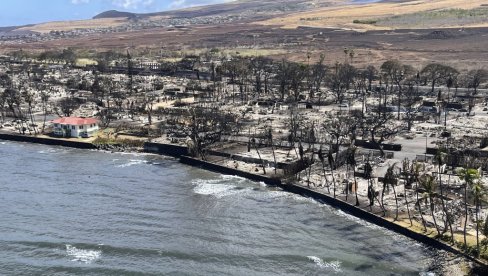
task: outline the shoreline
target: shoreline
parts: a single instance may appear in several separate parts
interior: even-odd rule
[[[233,175],[242,177],[252,181],[265,183],[267,185],[278,187],[288,192],[313,199],[321,203],[345,212],[355,217],[391,231],[433,248],[445,251],[465,259],[484,269],[488,269],[488,263],[469,255],[441,240],[430,237],[426,234],[420,233],[389,220],[388,217],[379,216],[362,208],[353,205],[336,197],[337,198],[301,185],[296,182],[285,182],[281,179],[256,174],[228,167],[223,165],[202,160],[186,156],[187,152],[186,147],[170,144],[164,144],[145,142],[142,151],[135,151],[128,149],[121,152],[139,152],[172,157],[182,164],[226,175]],[[82,149],[101,150],[94,144],[87,142],[63,140],[55,138],[45,138],[1,132],[0,133],[0,140],[59,146]]]

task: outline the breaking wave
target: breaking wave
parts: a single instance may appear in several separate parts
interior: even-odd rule
[[[90,263],[100,258],[102,252],[99,250],[77,249],[76,247],[69,244],[66,244],[66,251],[67,255],[71,257],[73,262],[74,261],[81,262],[89,264]]]
[[[130,160],[129,161],[129,162],[124,164],[118,165],[115,167],[122,168],[129,167],[131,166],[143,164],[147,163],[149,161],[136,159],[132,159]]]
[[[323,269],[330,269],[334,271],[335,273],[339,273],[342,272],[341,267],[341,263],[340,261],[336,261],[326,262],[318,257],[314,256],[307,256],[308,259],[312,261],[318,266]]]

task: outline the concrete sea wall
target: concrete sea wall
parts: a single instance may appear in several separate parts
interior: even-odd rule
[[[168,144],[164,144],[147,142],[145,143],[144,144],[144,151],[148,153],[152,153],[169,156],[173,157],[178,158],[182,156],[188,155],[188,152],[187,147],[183,146]]]
[[[262,182],[266,184],[271,185],[277,186],[281,185],[281,180],[279,179],[268,177],[247,172],[208,162],[186,156],[180,156],[180,162],[184,164],[189,165],[208,170],[220,173],[229,175],[233,175],[243,177],[253,181]]]
[[[25,142],[41,144],[58,146],[62,146],[83,149],[96,149],[96,146],[91,143],[75,141],[66,140],[62,139],[55,139],[47,138],[32,136],[19,135],[7,133],[0,133],[0,140],[7,140],[21,142]]]

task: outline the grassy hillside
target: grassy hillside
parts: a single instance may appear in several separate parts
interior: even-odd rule
[[[418,12],[414,13],[394,16],[378,20],[372,20],[374,25],[387,27],[389,26],[393,26],[409,28],[438,28],[454,26],[483,26],[488,25],[488,7],[482,7],[474,9],[450,9],[431,11]]]
[[[299,26],[324,27],[351,29],[358,30],[383,30],[404,28],[408,28],[410,23],[417,18],[425,15],[434,18],[437,11],[439,16],[461,17],[462,20],[455,20],[451,22],[443,19],[442,27],[458,27],[461,23],[466,27],[488,25],[482,18],[484,13],[484,6],[487,2],[483,0],[437,0],[433,1],[429,0],[415,0],[417,1],[387,2],[383,2],[363,4],[348,4],[340,6],[328,7],[314,11],[298,13],[284,17],[277,17],[272,19],[259,22],[260,24],[271,25],[279,25],[285,28],[295,28]],[[460,10],[469,10],[471,9],[478,9],[482,10],[480,15],[476,15],[477,21],[470,22],[462,18],[469,15],[469,13]],[[425,21],[423,28],[437,26],[428,26],[429,22]],[[442,12],[447,9],[451,11]]]

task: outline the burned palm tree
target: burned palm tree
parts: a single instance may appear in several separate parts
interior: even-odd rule
[[[371,180],[372,178],[373,169],[369,161],[370,160],[367,160],[364,166],[364,178],[367,179],[368,183],[368,191],[367,195],[368,195],[370,209],[374,205],[375,193]]]
[[[398,213],[399,207],[397,195],[395,186],[396,186],[398,178],[398,173],[395,171],[396,167],[396,162],[395,164],[389,165],[389,166],[383,180],[384,185],[383,186],[381,204],[383,205],[383,209],[386,214],[386,209],[384,206],[384,194],[385,188],[388,189],[391,187],[394,193],[395,204],[396,206],[395,216],[395,220],[399,219],[398,218]]]
[[[355,196],[356,201],[355,206],[359,206],[360,205],[358,195],[358,185],[356,177],[356,164],[357,166],[356,159],[356,153],[357,149],[355,146],[351,146],[348,151],[347,161],[348,165],[352,167],[353,173],[354,184]]]
[[[327,190],[330,195],[330,185],[327,178],[325,166],[325,161],[324,154],[322,150],[322,146],[320,146],[318,153],[318,157],[320,161],[322,166],[323,176],[326,183]]]
[[[405,182],[404,183],[404,195],[407,211],[408,217],[410,222],[410,226],[413,226],[408,198],[407,189],[407,187],[411,187],[414,181],[415,181],[413,175],[413,167],[409,165],[411,164],[407,158],[402,161],[402,169],[400,174],[403,176]]]
[[[442,167],[445,163],[446,155],[444,151],[444,149],[440,148],[437,151],[436,158],[438,165],[438,180],[442,209],[446,218],[443,233],[447,232],[447,227],[449,227],[451,235],[451,239],[453,240],[454,238],[453,234],[452,223],[450,218],[451,216],[447,209],[444,196],[444,191],[442,179]]]
[[[412,165],[413,167],[413,172],[416,183],[416,187],[415,191],[416,197],[416,202],[415,206],[418,208],[421,219],[424,229],[424,231],[427,231],[426,222],[423,215],[422,207],[420,203],[419,193],[420,179],[420,170],[422,165],[416,162]]]
[[[336,183],[334,173],[335,168],[335,164],[333,154],[330,148],[327,154],[327,158],[329,167],[331,172],[333,185],[333,193],[334,199],[336,196]]]
[[[465,182],[464,185],[464,215],[465,217],[463,233],[464,240],[464,244],[467,248],[467,240],[466,236],[468,216],[468,188],[472,186],[480,176],[478,170],[471,168],[464,168],[458,171],[458,173],[459,177]]]
[[[430,207],[431,214],[435,228],[438,234],[439,235],[440,235],[440,231],[438,226],[437,223],[435,213],[435,200],[434,202],[436,187],[437,189],[437,182],[435,178],[431,175],[424,174],[424,175],[419,178],[420,182],[420,186],[421,186],[424,192],[423,193],[423,197],[428,203]]]
[[[254,146],[255,149],[261,162],[263,170],[263,174],[266,174],[266,168],[265,163],[261,156],[260,152],[258,148],[258,143],[257,145],[256,138],[254,137],[252,137],[250,141],[251,145]]]
[[[482,180],[480,179],[479,179],[473,183],[471,187],[471,191],[470,191],[474,201],[475,207],[476,230],[476,245],[477,250],[476,252],[479,256],[480,252],[479,229],[482,223],[482,222],[479,217],[480,209],[482,201],[483,202],[486,200],[487,192],[486,188]]]

